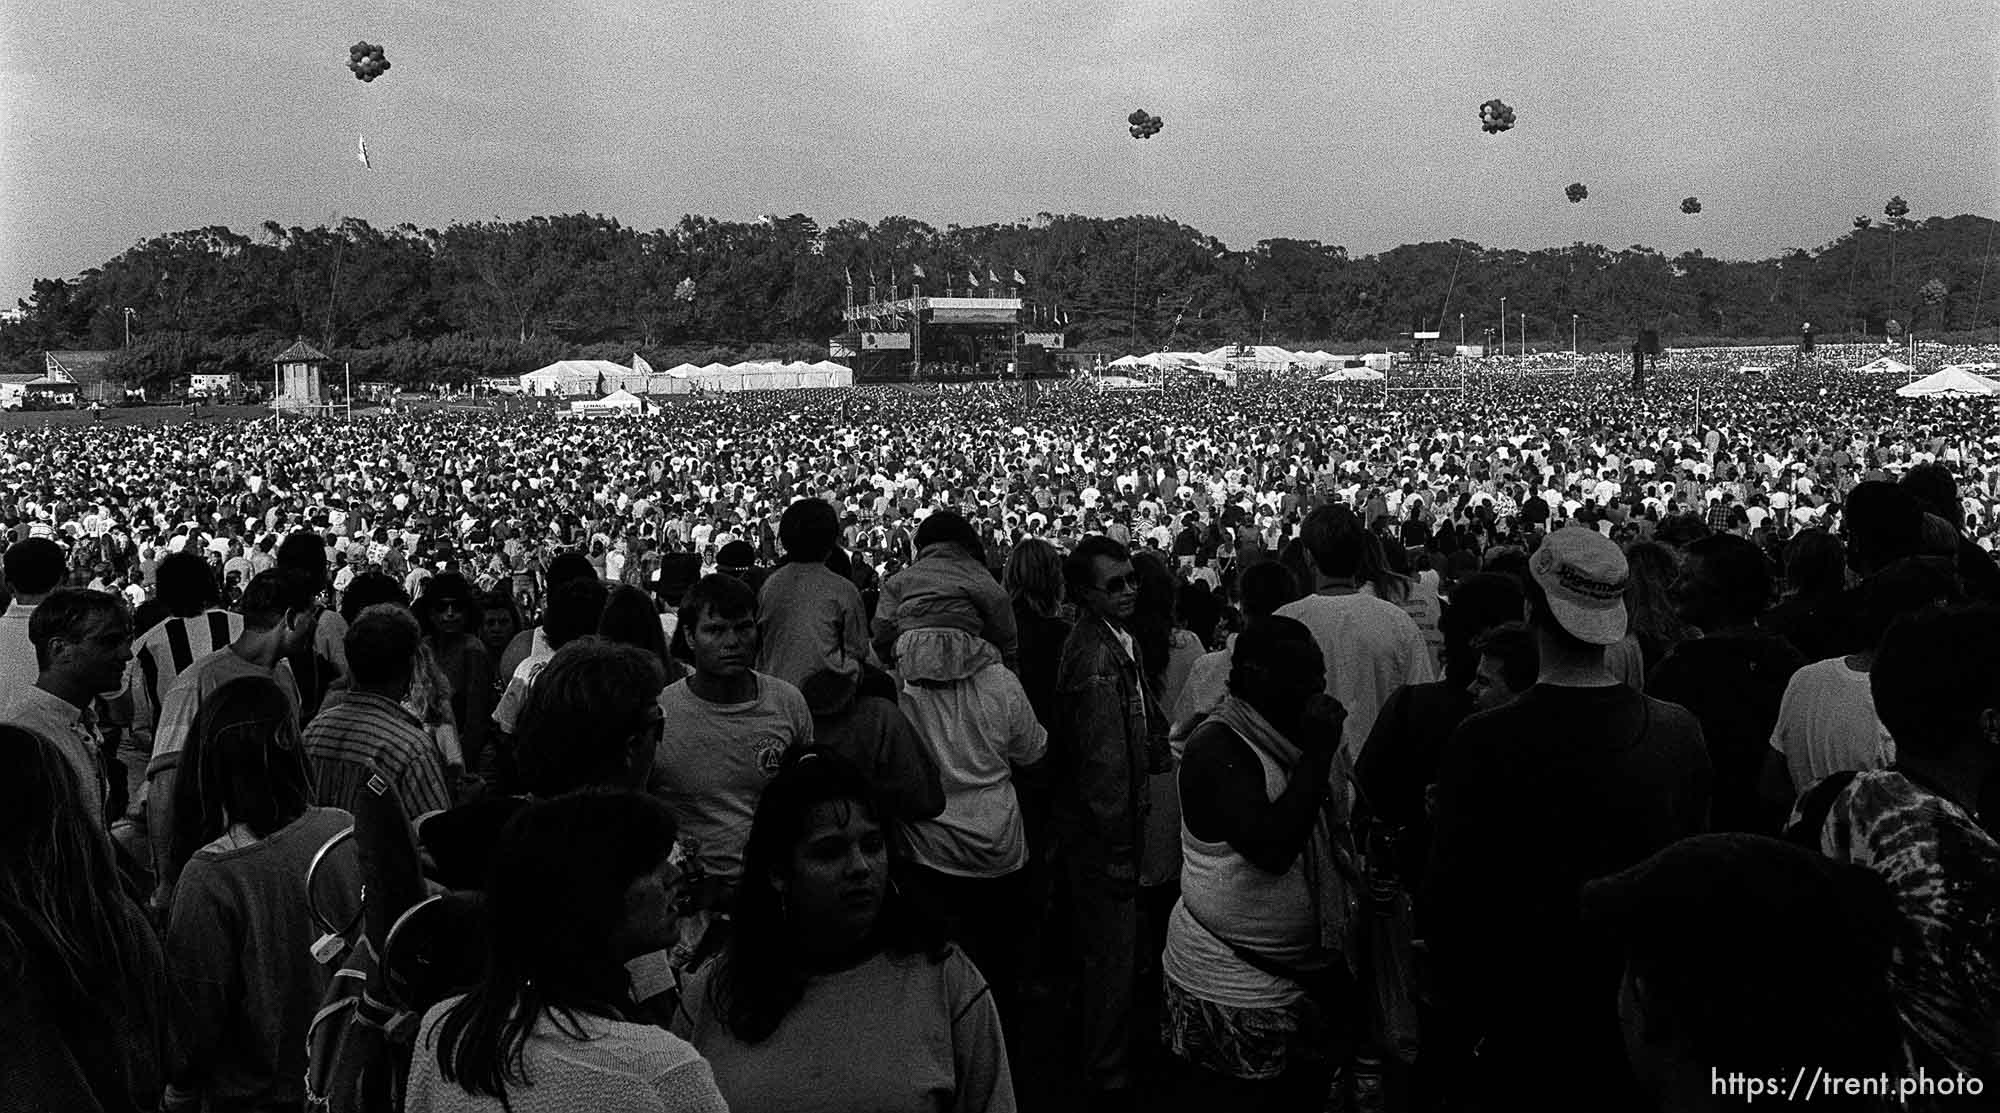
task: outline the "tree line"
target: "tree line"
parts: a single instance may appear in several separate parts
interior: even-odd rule
[[[928,295],[1016,289],[1061,326],[1072,348],[1100,351],[1189,350],[1242,341],[1317,347],[1391,344],[1419,329],[1478,344],[1506,301],[1508,346],[1568,347],[1573,320],[1587,347],[1625,344],[1642,328],[1657,328],[1669,343],[1794,336],[1807,320],[1825,339],[1915,328],[1934,333],[2000,325],[1992,219],[1970,215],[1912,220],[1905,212],[1852,225],[1826,244],[1748,261],[1583,243],[1527,251],[1459,240],[1408,244],[1368,256],[1314,240],[1274,238],[1242,251],[1164,216],[1101,218],[1043,213],[1028,221],[940,229],[902,216],[821,225],[803,214],[736,223],[691,214],[671,228],[640,231],[607,216],[579,213],[428,228],[378,228],[354,217],[311,229],[270,222],[247,234],[220,225],[152,237],[74,278],[41,278],[0,333],[0,364],[34,371],[41,349],[120,349],[125,380],[151,383],[198,372],[268,375],[270,355],[299,337],[352,364],[355,377],[409,383],[520,373],[559,358],[645,356],[656,365],[748,358],[822,358],[849,302],[908,295],[915,280]]]

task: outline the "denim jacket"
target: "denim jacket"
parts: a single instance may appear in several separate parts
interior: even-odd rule
[[[1052,771],[1055,784],[1054,814],[1060,833],[1082,852],[1109,864],[1136,870],[1141,857],[1145,819],[1150,809],[1147,774],[1165,769],[1168,760],[1166,719],[1156,692],[1151,692],[1139,662],[1127,655],[1106,623],[1097,617],[1080,618],[1064,644],[1057,677],[1058,719],[1054,733],[1059,741],[1058,761]]]

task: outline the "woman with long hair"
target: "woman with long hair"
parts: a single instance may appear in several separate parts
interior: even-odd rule
[[[52,741],[18,726],[0,724],[0,986],[0,1064],[0,1104],[19,1109],[131,1111],[156,1109],[169,1054],[164,961],[160,946],[139,905],[122,883],[109,841],[77,804],[85,792],[72,764]]]
[[[1366,534],[1359,575],[1361,582],[1360,592],[1394,603],[1415,621],[1424,638],[1434,672],[1441,664],[1444,639],[1440,631],[1442,604],[1435,586],[1408,574],[1407,555],[1401,546],[1378,531],[1370,531]]]
[[[664,673],[664,687],[682,678],[686,672],[685,666],[670,654],[664,625],[651,595],[637,587],[621,584],[611,589],[599,619],[597,635],[611,641],[648,651],[659,661]]]
[[[494,695],[493,661],[481,638],[483,619],[478,596],[463,575],[448,571],[429,578],[413,609],[424,632],[422,644],[449,688],[439,694],[448,702],[461,768],[479,768],[485,748],[492,710],[497,701]]]
[[[997,1011],[983,976],[957,948],[942,943],[889,882],[894,843],[861,773],[845,760],[820,748],[794,751],[760,798],[745,855],[744,881],[737,897],[734,934],[723,954],[688,978],[673,1027],[709,1059],[722,1093],[737,1110],[815,1109],[824,1113],[874,1113],[881,1110],[1011,1111],[1016,1105]]]
[[[354,821],[346,811],[311,806],[312,791],[304,750],[287,695],[269,678],[245,677],[227,682],[204,701],[183,755],[175,788],[173,865],[178,871],[165,941],[175,989],[174,1028],[180,1044],[164,1108],[295,1108],[305,1100],[306,1030],[333,972],[313,956],[322,933],[308,912],[307,891],[345,894],[348,907],[359,909],[360,860],[353,854],[328,858],[316,879],[310,878],[320,849]]]
[[[495,847],[487,898],[487,964],[477,987],[435,1005],[424,1018],[410,1070],[405,1107],[412,1113],[447,1111],[666,1111],[670,1113],[727,1113],[710,1068],[686,1041],[649,1023],[638,1003],[628,962],[671,946],[684,887],[674,819],[663,803],[635,792],[589,790],[530,805],[507,823]]]
[[[1690,636],[1691,632],[1680,616],[1673,588],[1679,572],[1679,558],[1674,550],[1658,542],[1639,542],[1626,551],[1629,573],[1625,594],[1629,633],[1638,641],[1645,674],[1649,674],[1676,644]]]

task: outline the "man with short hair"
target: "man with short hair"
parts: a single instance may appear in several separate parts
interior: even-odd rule
[[[651,787],[670,807],[712,887],[709,910],[727,911],[743,869],[743,852],[758,799],[788,750],[814,742],[813,721],[807,702],[794,685],[756,670],[758,602],[749,585],[735,576],[719,573],[700,579],[687,593],[680,615],[680,627],[694,659],[694,672],[658,694],[669,727],[657,751]]]
[[[1298,620],[1314,633],[1327,669],[1326,692],[1345,707],[1344,759],[1351,764],[1357,759],[1379,713],[1391,695],[1403,685],[1427,683],[1434,678],[1429,651],[1420,628],[1402,607],[1364,591],[1360,571],[1368,539],[1359,517],[1344,505],[1317,508],[1305,521],[1301,538],[1310,557],[1313,575],[1312,594],[1278,608],[1277,615]]]
[[[185,552],[167,555],[156,571],[159,601],[169,616],[141,633],[134,643],[132,660],[125,670],[124,687],[129,697],[131,723],[120,752],[126,762],[132,800],[136,804],[144,781],[162,701],[176,679],[197,660],[232,643],[244,628],[242,616],[223,609],[209,565],[197,555]]]
[[[1500,1104],[1570,1109],[1631,1108],[1633,1084],[1609,1006],[1619,981],[1615,957],[1582,930],[1576,892],[1584,881],[1628,867],[1674,840],[1704,829],[1713,776],[1699,724],[1684,708],[1647,697],[1618,681],[1605,668],[1606,650],[1626,635],[1626,559],[1616,544],[1593,529],[1572,525],[1550,533],[1528,562],[1527,598],[1539,661],[1538,683],[1511,703],[1464,720],[1449,741],[1438,773],[1433,850],[1418,910],[1435,965],[1438,995],[1482,1040],[1474,1086]],[[1550,1091],[1546,1066],[1557,1048],[1578,1089]]]
[[[1485,711],[1507,705],[1534,685],[1539,672],[1539,659],[1534,635],[1523,622],[1513,621],[1494,626],[1474,638],[1470,648],[1478,656],[1474,676],[1468,688],[1474,712]]]
[[[1768,607],[1772,584],[1763,554],[1752,541],[1732,534],[1715,534],[1688,545],[1674,589],[1679,616],[1701,636],[1680,641],[1654,668],[1646,688],[1649,695],[1689,709],[1699,720],[1715,774],[1712,830],[1775,834],[1784,818],[1761,798],[1758,781],[1789,679],[1806,662],[1786,640],[1757,627],[1757,619]]]
[[[314,779],[315,802],[355,813],[372,778],[381,776],[393,790],[405,814],[413,818],[449,808],[453,803],[438,747],[419,720],[402,703],[409,693],[422,634],[414,615],[398,604],[376,604],[362,610],[345,634],[350,686],[339,701],[329,705],[305,727],[304,742]]]
[[[39,604],[61,584],[67,573],[66,559],[61,548],[53,541],[42,537],[29,537],[8,547],[0,561],[13,599],[0,619],[0,699],[7,698],[35,684],[40,672],[38,658],[29,631],[31,617]]]
[[[156,871],[164,869],[169,860],[176,779],[180,757],[206,698],[230,681],[249,676],[275,681],[293,707],[295,728],[302,725],[298,717],[300,694],[287,658],[311,643],[318,607],[298,578],[276,568],[254,577],[242,597],[243,630],[234,642],[198,659],[179,675],[165,695],[155,730],[145,789],[147,829]],[[156,905],[165,908],[173,878],[157,875]]]
[[[53,741],[75,769],[86,796],[81,802],[93,827],[106,829],[107,799],[113,804],[122,803],[123,787],[112,792],[92,705],[98,694],[115,689],[131,654],[131,620],[122,598],[88,590],[58,589],[44,596],[33,612],[29,631],[40,667],[34,684],[0,696],[0,721],[24,727]]]
[[[1064,646],[1056,680],[1062,712],[1051,768],[1054,822],[1071,883],[1075,921],[1074,938],[1082,957],[1085,1087],[1107,1101],[1130,1101],[1136,1081],[1132,1067],[1132,1017],[1139,943],[1138,874],[1149,802],[1147,777],[1170,768],[1165,711],[1147,690],[1137,642],[1126,628],[1137,599],[1137,578],[1127,549],[1100,534],[1084,538],[1063,562],[1064,583],[1080,614]]]

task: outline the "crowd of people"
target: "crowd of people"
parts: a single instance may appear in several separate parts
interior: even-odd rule
[[[0,614],[0,843],[1,1046],[0,1107],[32,1109],[1016,1109],[1695,1110],[1741,1106],[1807,1071],[1876,1081],[1818,1099],[1845,1108],[1977,1108],[2000,1059],[2000,610],[2000,426],[1982,401],[1901,402],[1878,379],[1804,365],[1769,376],[1674,356],[1639,394],[1610,360],[1499,376],[1450,366],[1361,391],[1308,384],[1168,384],[1142,395],[1007,384],[692,398],[654,417],[584,420],[532,409],[407,411],[361,420],[14,427],[0,447],[6,612]]]

